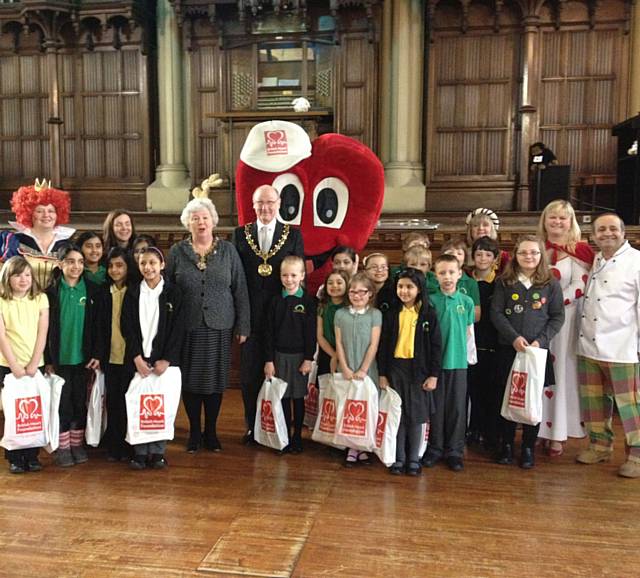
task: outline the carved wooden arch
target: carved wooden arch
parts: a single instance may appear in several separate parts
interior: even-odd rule
[[[461,31],[464,35],[468,31],[469,25],[469,11],[472,4],[482,4],[493,9],[494,14],[493,23],[493,31],[497,33],[500,31],[500,17],[505,7],[508,6],[517,8],[521,21],[525,19],[525,13],[522,6],[522,2],[518,0],[487,0],[454,0],[454,4],[459,6],[461,13]],[[429,0],[427,7],[427,31],[430,42],[433,42],[433,32],[436,9],[444,0]]]

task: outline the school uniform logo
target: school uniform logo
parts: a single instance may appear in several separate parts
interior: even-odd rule
[[[511,376],[511,384],[509,396],[509,406],[513,407],[524,408],[525,404],[526,387],[528,376],[527,372],[512,371]]]
[[[387,422],[388,412],[384,412],[380,411],[378,417],[376,431],[375,443],[377,448],[381,448],[383,440]]]
[[[42,409],[41,398],[40,395],[26,398],[19,398],[15,400],[16,430],[16,434],[23,434],[43,431],[43,416]]]
[[[142,394],[140,397],[140,424],[140,431],[161,430],[165,429],[165,407],[164,394]]]
[[[367,417],[367,408],[368,404],[366,400],[346,400],[343,417],[341,425],[341,434],[363,437],[366,435]]]
[[[336,403],[334,399],[326,398],[323,401],[321,413],[321,418],[319,428],[320,431],[326,433],[335,433],[337,416],[336,415]]]
[[[269,433],[275,433],[276,429],[275,424],[275,420],[273,415],[272,404],[271,400],[265,400],[263,399],[261,403],[261,427],[262,431]]]
[[[294,307],[294,312],[296,313],[300,313],[304,314],[306,311],[305,307],[303,304],[299,304]]]

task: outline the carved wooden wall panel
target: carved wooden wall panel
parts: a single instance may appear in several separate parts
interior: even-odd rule
[[[430,71],[427,101],[427,203],[429,209],[450,208],[466,208],[470,206],[468,199],[477,194],[492,195],[490,201],[495,208],[511,209],[514,174],[512,158],[514,119],[516,109],[517,69],[519,58],[519,37],[511,31],[489,34],[487,30],[456,34],[449,29],[434,32],[433,41],[429,47]],[[453,199],[448,192],[453,188],[463,192]]]
[[[49,131],[47,123],[48,113],[48,76],[45,55],[39,53],[22,55],[0,55],[0,174],[17,180],[29,178],[33,175],[49,175],[50,159],[48,151],[49,141]]]
[[[629,3],[623,0],[538,2],[523,0],[500,2],[492,6],[483,2],[448,0],[431,0],[428,9],[429,42],[427,47],[429,62],[426,126],[427,208],[432,209],[468,208],[485,202],[499,210],[525,206],[528,198],[528,146],[540,139],[554,150],[560,162],[571,164],[574,184],[582,176],[615,173],[615,144],[610,128],[625,117],[629,68]]]
[[[193,147],[195,155],[192,170],[195,182],[199,182],[214,172],[223,173],[224,157],[219,121],[206,115],[223,112],[222,102],[223,98],[220,81],[225,70],[222,66],[222,58],[217,44],[208,43],[191,53],[192,71],[192,94],[193,116],[195,125]]]
[[[591,29],[557,30],[550,28],[541,32],[540,137],[556,154],[562,163],[570,164],[574,175],[615,173],[615,140],[610,131],[619,117],[619,85],[620,71],[623,35],[617,29]]]
[[[349,33],[343,35],[338,52],[339,64],[337,68],[338,79],[337,108],[335,114],[335,131],[353,137],[376,150],[376,128],[374,122],[376,113],[377,73],[377,45],[372,43],[366,33]]]
[[[134,211],[146,208],[145,191],[151,180],[152,136],[151,132],[153,109],[149,101],[149,82],[152,74],[148,59],[153,27],[154,3],[138,0],[115,0],[108,2],[95,0],[90,3],[44,2],[5,6],[0,11],[0,193],[3,199],[18,186],[37,177],[50,177],[55,185],[71,190],[74,210],[110,209],[116,206],[126,206]]]

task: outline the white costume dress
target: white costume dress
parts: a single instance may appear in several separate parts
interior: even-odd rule
[[[577,365],[578,321],[577,316],[589,271],[586,264],[568,255],[552,266],[561,286],[565,303],[565,321],[560,331],[551,341],[549,352],[552,357],[556,383],[546,388],[543,397],[543,415],[539,433],[539,437],[550,440],[564,441],[569,437],[582,437],[586,435],[581,419]]]

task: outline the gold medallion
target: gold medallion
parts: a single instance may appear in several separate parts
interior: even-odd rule
[[[272,273],[272,266],[266,262],[262,263],[258,266],[258,272],[260,276],[266,277],[270,276]]]

